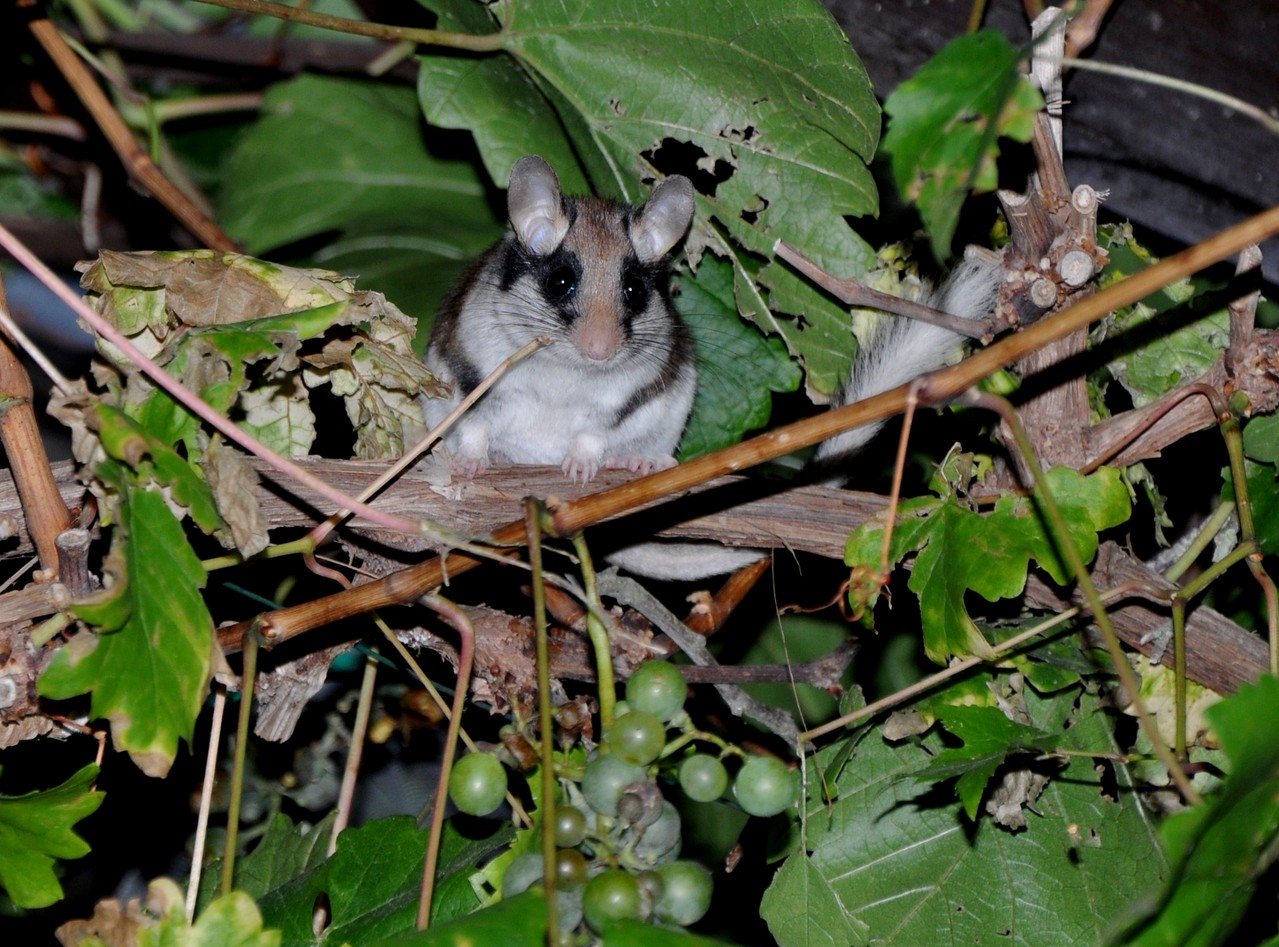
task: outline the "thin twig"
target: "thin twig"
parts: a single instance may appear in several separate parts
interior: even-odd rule
[[[991,334],[993,321],[989,319],[973,319],[956,316],[912,300],[880,291],[866,285],[854,278],[841,279],[831,275],[784,241],[778,240],[773,248],[776,256],[788,262],[811,281],[849,305],[871,308],[896,315],[921,321],[944,328],[968,338],[983,340]]]
[[[555,868],[557,847],[555,838],[556,784],[554,753],[554,721],[551,696],[549,640],[541,539],[546,510],[536,499],[525,498],[526,539],[532,574],[533,615],[536,635],[536,660],[538,689],[539,751],[541,784],[543,876],[548,914],[547,944],[559,943],[559,921],[558,902],[555,894],[556,878]]]
[[[70,47],[55,24],[47,18],[38,18],[29,23],[30,30],[74,90],[101,130],[131,176],[158,200],[204,245],[215,249],[236,250],[236,245],[220,227],[168,178],[139,144],[130,129],[96,81],[92,73]],[[34,7],[34,0],[19,0],[19,7]]]
[[[204,856],[209,818],[218,765],[220,738],[226,703],[226,687],[216,683],[213,688],[213,699],[210,732],[206,754],[206,765],[202,784],[196,831],[194,837],[192,863],[185,904],[187,922],[191,923],[194,918],[204,860]]]
[[[238,719],[234,761],[231,783],[220,891],[223,896],[229,894],[233,887],[237,845],[250,724],[255,686],[260,637],[256,630],[250,630],[244,637],[243,648],[239,715]]]
[[[417,930],[424,930],[428,928],[448,794],[447,790],[457,744],[461,718],[466,705],[473,665],[475,646],[474,628],[468,617],[452,603],[437,596],[422,596],[422,603],[436,612],[457,631],[459,638],[457,684],[442,757],[424,866],[417,918]]]
[[[504,38],[502,33],[482,34],[464,34],[438,30],[395,26],[332,16],[260,0],[201,0],[212,5],[248,13],[273,17],[284,20],[356,35],[394,41],[407,41],[425,45],[432,45],[477,52],[493,52],[504,48]]]
[[[348,826],[365,742],[374,699],[378,660],[375,652],[366,657],[355,717],[353,723],[345,767],[336,807],[336,813],[326,854],[331,857],[336,851],[338,836]]]
[[[1095,60],[1063,57],[1060,63],[1070,67],[1134,80],[1152,85],[1166,88],[1208,100],[1235,111],[1257,122],[1273,134],[1279,135],[1279,120],[1260,107],[1242,99],[1192,81],[1177,78],[1143,69],[1102,62]]]

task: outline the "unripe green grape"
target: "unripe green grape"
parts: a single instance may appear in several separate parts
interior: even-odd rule
[[[588,864],[581,852],[576,849],[566,848],[557,851],[555,859],[556,879],[557,888],[569,889],[581,886],[587,880]]]
[[[584,840],[587,829],[586,816],[574,806],[562,805],[556,809],[555,818],[555,844],[561,848],[575,848]]]
[[[626,699],[632,708],[650,713],[663,722],[671,720],[682,710],[687,692],[687,686],[682,674],[675,666],[663,661],[651,660],[639,665],[626,684]]]
[[[652,762],[660,754],[666,743],[666,727],[654,714],[633,708],[629,713],[615,719],[605,738],[611,752],[627,763],[642,766]]]
[[[628,785],[646,778],[644,768],[627,763],[612,753],[604,753],[587,763],[581,782],[581,790],[588,805],[596,812],[611,818],[617,816],[618,800]]]
[[[643,906],[638,884],[633,876],[621,869],[609,869],[592,878],[587,882],[583,895],[583,909],[587,924],[598,933],[606,923],[616,920],[639,918]]]
[[[658,918],[669,923],[687,926],[701,919],[709,909],[713,888],[712,874],[698,862],[680,860],[661,866],[658,871],[663,883],[663,890],[656,903],[655,912]]]
[[[739,772],[734,784],[734,793],[741,808],[752,816],[767,817],[778,814],[794,804],[798,796],[798,776],[779,760],[773,757],[757,756],[748,760]]]
[[[471,815],[484,816],[494,812],[504,799],[507,788],[506,770],[496,757],[488,753],[477,752],[467,754],[454,762],[448,784],[449,797],[459,810]]]
[[[710,802],[720,798],[728,788],[729,778],[727,770],[718,758],[700,753],[685,758],[679,767],[678,776],[681,787],[687,797],[698,802]]]

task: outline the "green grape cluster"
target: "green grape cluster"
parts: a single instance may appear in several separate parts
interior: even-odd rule
[[[711,874],[701,863],[680,858],[683,826],[679,809],[664,796],[662,786],[677,784],[688,799],[703,803],[728,800],[730,786],[737,805],[750,815],[768,817],[794,807],[799,795],[798,775],[774,757],[750,756],[714,737],[695,731],[684,709],[686,686],[678,667],[652,660],[640,666],[627,682],[625,698],[598,748],[580,766],[565,766],[559,774],[563,796],[555,808],[555,884],[560,930],[568,932],[566,943],[597,934],[612,920],[637,919],[677,928],[697,923],[709,910],[713,887]],[[494,753],[472,753],[458,759],[448,786],[452,801],[464,812],[482,816],[496,809],[507,791],[507,771]],[[540,850],[534,845],[507,865],[501,880],[501,894],[507,898],[543,882],[544,866]],[[733,779],[725,761],[746,757]]]

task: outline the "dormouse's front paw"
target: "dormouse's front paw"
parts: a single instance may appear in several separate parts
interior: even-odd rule
[[[451,459],[451,468],[454,474],[466,479],[472,479],[485,472],[488,466],[488,458],[484,456],[479,456],[456,454]]]
[[[600,435],[589,432],[582,432],[575,436],[561,466],[562,471],[572,482],[585,484],[594,478],[598,472],[608,442]]]
[[[599,464],[597,458],[571,455],[564,459],[561,468],[565,476],[569,478],[571,482],[585,484],[592,480],[598,472]]]
[[[670,455],[654,457],[648,456],[627,456],[610,458],[606,460],[605,467],[611,469],[623,469],[646,475],[653,472],[668,469],[676,465],[676,459]]]

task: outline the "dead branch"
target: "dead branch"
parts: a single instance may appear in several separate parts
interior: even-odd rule
[[[158,200],[206,247],[224,250],[236,250],[236,246],[207,213],[170,180],[138,143],[132,132],[89,70],[67,43],[56,25],[49,19],[38,15],[29,22],[29,29],[78,96],[116,152],[129,175]],[[34,0],[19,0],[19,7],[34,7]]]

